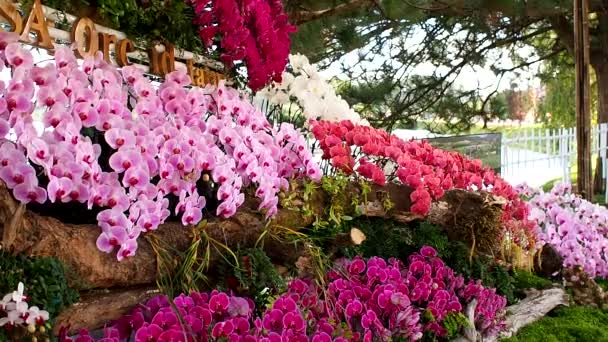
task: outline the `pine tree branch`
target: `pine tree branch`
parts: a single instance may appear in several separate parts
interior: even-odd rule
[[[291,15],[291,21],[296,25],[300,25],[312,21],[327,17],[339,15],[347,13],[357,9],[364,9],[375,6],[375,2],[372,0],[350,0],[350,1],[342,3],[334,7],[324,9],[320,10],[312,11],[303,10],[297,11]]]

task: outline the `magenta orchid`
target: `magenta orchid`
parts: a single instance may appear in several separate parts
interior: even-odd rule
[[[200,26],[199,34],[205,47],[210,48],[218,47],[221,51],[220,59],[231,68],[236,61],[244,61],[247,67],[249,82],[249,86],[254,90],[259,90],[272,81],[280,82],[282,74],[288,61],[291,41],[289,34],[296,31],[295,26],[290,25],[281,1],[275,0],[246,0],[242,1],[228,0],[190,0],[196,16],[194,22]],[[222,38],[216,46],[214,41],[217,35]]]
[[[175,340],[277,342],[283,341],[322,342],[420,340],[426,332],[437,338],[446,337],[447,331],[443,324],[444,319],[451,313],[462,313],[467,304],[475,298],[478,302],[474,322],[477,328],[486,335],[496,334],[503,327],[506,299],[496,294],[494,289],[488,289],[473,281],[466,283],[441,261],[432,247],[424,247],[419,254],[411,255],[408,268],[396,259],[386,260],[375,257],[366,261],[360,258],[337,261],[335,267],[327,274],[329,282],[325,288],[321,288],[309,279],[297,279],[291,282],[287,293],[282,295],[259,317],[253,317],[254,304],[251,300],[216,291],[209,293],[193,293],[174,298],[175,312],[166,296],[155,297],[114,323],[108,332],[119,331],[121,340],[135,335],[135,341],[171,341]],[[187,325],[180,325],[177,312]],[[59,341],[70,341],[65,336]]]

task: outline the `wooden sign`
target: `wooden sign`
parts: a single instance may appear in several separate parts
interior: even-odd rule
[[[105,61],[111,62],[112,47],[114,47],[114,53],[116,64],[120,67],[131,65],[129,61],[128,54],[136,51],[135,44],[127,38],[120,39],[115,35],[97,31],[95,23],[90,19],[85,17],[76,19],[71,27],[70,38],[74,46],[74,51],[77,57],[82,58],[95,55],[98,51],[102,51]],[[0,16],[11,25],[11,32],[15,32],[20,35],[20,41],[49,50],[54,50],[53,39],[49,33],[49,23],[44,14],[40,0],[35,0],[32,9],[27,18],[23,18],[13,3],[9,0],[0,0]],[[162,43],[164,50],[159,52],[154,44],[148,49],[149,65],[149,73],[162,77],[175,70],[176,61],[175,54],[175,47],[170,43]],[[204,86],[208,84],[216,84],[221,80],[225,78],[223,74],[204,68],[196,67],[193,59],[184,59],[187,71],[192,80],[194,86]],[[35,40],[30,39],[33,32],[36,36]]]

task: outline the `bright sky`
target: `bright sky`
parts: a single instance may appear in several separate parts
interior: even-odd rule
[[[455,84],[467,90],[478,89],[483,89],[480,93],[485,94],[491,93],[499,85],[499,90],[508,89],[512,82],[516,82],[520,88],[536,88],[540,86],[540,80],[534,76],[539,65],[537,64],[526,71],[520,71],[520,75],[516,75],[512,73],[505,74],[499,84],[499,78],[487,67],[474,67],[469,66],[465,67],[457,78]],[[327,79],[337,78],[343,80],[347,77],[342,72],[341,65],[352,66],[358,61],[358,51],[352,51],[341,59],[322,72],[323,76]],[[492,56],[486,56],[489,61],[495,61],[494,65],[501,68],[509,68],[514,66],[507,53],[501,53],[494,52]],[[413,73],[420,75],[432,75],[436,68],[430,63],[426,63],[417,66]],[[405,41],[409,49],[414,49],[416,45],[420,43],[425,36],[423,32],[417,32]],[[370,69],[374,69],[385,61],[389,51],[385,51],[383,56],[376,55],[374,60]],[[531,55],[532,49],[521,49],[517,51],[521,55]]]

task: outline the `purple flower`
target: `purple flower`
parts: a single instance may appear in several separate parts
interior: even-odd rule
[[[154,317],[151,323],[156,325],[164,329],[166,329],[173,326],[178,323],[177,317],[174,313],[170,311],[165,311],[164,309],[159,311],[154,315]]]
[[[214,313],[224,313],[228,308],[230,304],[229,298],[226,294],[222,293],[219,293],[212,296],[211,297],[209,301],[209,306],[210,310]]]
[[[151,324],[145,323],[142,327],[138,329],[135,335],[135,342],[143,342],[156,341],[163,332],[162,328],[155,324]]]
[[[232,322],[231,321],[227,321],[225,322],[220,322],[216,323],[212,330],[212,336],[215,338],[228,337],[234,330],[234,326]]]
[[[252,309],[246,299],[237,297],[230,297],[230,302],[229,306],[227,310],[228,314],[233,317],[239,316],[244,317],[249,317],[251,313]]]
[[[433,248],[429,246],[425,246],[421,248],[420,254],[423,255],[423,256],[433,258],[437,256],[437,253],[434,248]]]
[[[306,327],[306,324],[304,320],[301,315],[301,314],[294,312],[287,312],[284,316],[282,321],[284,329],[293,330],[294,332],[303,333]]]

